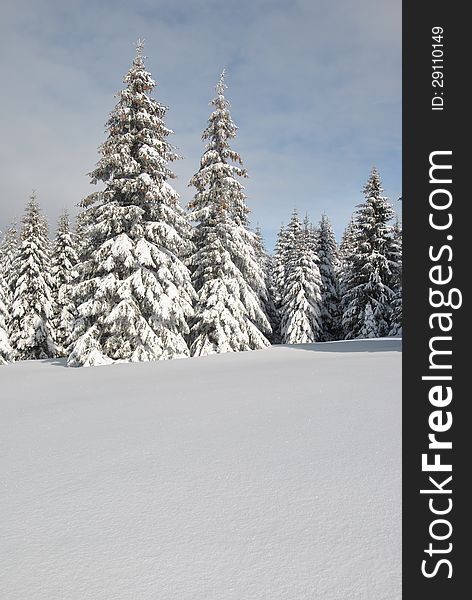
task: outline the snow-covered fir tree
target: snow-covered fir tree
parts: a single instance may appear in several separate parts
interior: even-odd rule
[[[237,133],[229,111],[229,104],[224,95],[226,89],[223,72],[216,87],[217,95],[212,104],[214,108],[202,137],[207,142],[206,149],[201,159],[199,171],[192,177],[190,184],[198,190],[189,206],[192,220],[195,224],[194,240],[195,250],[190,260],[193,284],[198,294],[191,332],[191,351],[193,355],[198,355],[263,348],[269,345],[267,337],[272,332],[263,306],[267,293],[266,281],[257,252],[257,237],[248,228],[248,211],[244,189],[238,178],[247,176],[239,154],[231,148],[229,142]]]
[[[321,306],[322,338],[325,342],[341,338],[340,301],[340,287],[338,278],[339,262],[337,245],[331,223],[326,215],[322,215],[320,223],[316,231],[316,250],[319,261],[318,264],[321,276],[322,285],[321,288]]]
[[[57,353],[62,356],[67,354],[67,349],[71,340],[72,327],[76,317],[75,305],[72,299],[72,286],[77,277],[77,258],[75,237],[71,231],[68,212],[64,210],[59,219],[52,255],[52,270],[54,306],[53,317],[53,322],[56,338]]]
[[[282,224],[277,236],[274,252],[273,260],[272,279],[273,290],[272,294],[277,313],[278,325],[275,336],[278,343],[282,342],[281,324],[282,314],[282,307],[287,281],[289,267],[289,263],[292,257],[295,244],[295,240],[302,226],[298,216],[297,210],[295,208],[288,226]],[[314,233],[313,228],[310,228],[307,241],[312,252],[314,252]]]
[[[15,274],[15,281],[9,325],[10,342],[14,352],[14,358],[18,360],[39,359],[54,357],[56,353],[53,328],[51,321],[53,309],[52,284],[50,261],[50,246],[47,223],[41,212],[34,193],[27,204],[23,219],[18,250],[13,266]]]
[[[394,266],[392,276],[392,286],[394,293],[394,298],[392,302],[392,310],[390,335],[398,336],[402,334],[402,230],[398,218],[394,224],[393,235],[397,247],[393,249],[397,256],[394,261]]]
[[[270,263],[270,274],[271,272],[269,293],[275,310],[272,320],[272,326],[273,330],[272,339],[273,343],[281,343],[280,325],[282,293],[285,283],[285,269],[288,259],[286,255],[289,246],[286,229],[282,223],[277,236],[274,251]]]
[[[107,122],[108,138],[101,147],[101,158],[91,175],[92,183],[103,182],[105,189],[92,194],[82,203],[86,213],[81,224],[85,239],[80,253],[79,280],[73,291],[78,313],[73,332],[73,342],[68,362],[69,366],[86,366],[104,364],[114,361],[143,361],[184,357],[190,355],[186,340],[189,331],[188,320],[193,314],[192,305],[195,295],[184,259],[191,250],[189,221],[179,203],[179,196],[168,181],[175,177],[168,164],[178,158],[167,137],[173,132],[163,124],[167,108],[150,96],[156,84],[145,68],[142,52],[143,44],[138,42],[136,55],[131,68],[124,79],[126,86],[118,95],[118,101]]]
[[[1,271],[0,273],[0,366],[9,362],[13,359],[13,351],[9,340],[8,325],[10,310],[9,293],[7,290],[7,285]]]
[[[321,275],[317,264],[318,259],[313,250],[313,241],[308,222],[302,225],[295,211],[286,231],[286,240],[290,240],[290,247],[285,254],[287,261],[284,271],[284,287],[280,290],[281,296],[281,342],[286,344],[305,343],[312,343],[321,339],[322,329],[320,306],[321,300]]]
[[[393,287],[393,278],[396,271],[399,254],[393,233],[393,228],[389,223],[393,216],[393,208],[384,196],[378,171],[374,168],[364,189],[365,202],[359,205],[355,217],[352,245],[347,261],[348,269],[343,278],[342,319],[346,340],[361,337],[366,334],[366,326],[369,332],[376,332],[377,337],[388,335],[391,327],[391,318],[392,304],[395,294]]]
[[[232,257],[247,284],[259,298],[265,318],[261,319],[256,318],[255,324],[263,334],[269,338],[272,334],[270,323],[271,300],[268,287],[267,272],[261,259],[261,253],[265,253],[262,237],[258,238],[257,232],[250,230],[249,219],[250,210],[247,205],[247,198],[244,192],[244,188],[238,178],[247,176],[247,171],[243,168],[241,156],[229,146],[229,140],[236,137],[237,127],[233,121],[230,112],[230,105],[225,96],[226,85],[224,81],[225,77],[224,69],[217,85],[217,95],[212,102],[215,109],[210,116],[208,126],[203,135],[203,139],[208,139],[207,151],[202,158],[210,159],[215,166],[214,172],[219,171],[220,182],[224,184],[224,194],[228,202],[230,213],[234,226],[233,236],[237,241],[232,250]],[[211,153],[216,150],[218,158]]]
[[[3,276],[5,285],[4,292],[6,294],[7,302],[11,301],[16,278],[13,266],[18,248],[18,240],[16,224],[11,224],[4,234],[0,247],[0,272]]]

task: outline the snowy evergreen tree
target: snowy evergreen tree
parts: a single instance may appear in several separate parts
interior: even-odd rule
[[[274,250],[270,265],[271,271],[271,282],[270,293],[275,309],[275,314],[273,320],[273,343],[281,343],[280,321],[281,317],[282,294],[285,286],[285,270],[288,263],[288,258],[287,253],[289,249],[289,243],[287,231],[282,224],[278,233]]]
[[[92,194],[81,203],[84,210],[80,225],[86,237],[80,251],[79,280],[73,291],[78,313],[73,332],[73,343],[68,362],[69,366],[86,366],[109,363],[113,361],[142,361],[185,357],[190,353],[185,339],[189,332],[188,319],[193,315],[192,305],[195,295],[188,270],[183,261],[191,249],[191,228],[185,213],[179,204],[178,194],[168,182],[175,177],[168,164],[178,158],[167,138],[173,132],[163,124],[167,108],[151,97],[155,83],[145,68],[142,53],[142,43],[138,42],[136,55],[131,68],[124,79],[126,86],[119,94],[118,101],[107,122],[108,138],[101,147],[101,157],[96,168],[91,174],[92,183],[103,182],[106,189]]]
[[[53,306],[52,289],[52,280],[50,270],[50,247],[47,223],[42,215],[34,193],[28,202],[22,222],[19,248],[13,266],[15,273],[15,283],[9,327],[10,331],[10,343],[14,350],[14,356],[17,360],[40,359],[54,357],[56,353],[53,330],[51,322]]]
[[[278,328],[276,333],[278,343],[282,343],[281,321],[282,317],[284,296],[287,288],[287,280],[290,262],[293,258],[293,253],[295,245],[295,241],[302,227],[296,208],[292,214],[288,227],[281,226],[277,238],[274,252],[273,263],[273,296],[278,318]],[[315,233],[312,226],[308,222],[307,216],[304,223],[310,228],[306,240],[313,255],[316,261],[318,259],[314,253],[315,245]]]
[[[277,305],[277,288],[275,279],[276,279],[276,257],[269,255],[268,266],[268,281],[267,286],[269,297],[269,304],[267,311],[269,322],[271,326],[272,332],[269,338],[272,344],[280,344],[280,311]]]
[[[9,295],[6,282],[0,271],[0,365],[2,365],[12,361],[13,357],[13,352],[9,340],[8,325],[10,310]]]
[[[338,277],[339,262],[337,245],[331,224],[327,216],[323,215],[316,233],[316,249],[319,261],[318,264],[320,271],[322,284],[321,289],[321,305],[322,339],[328,341],[339,339],[342,335],[341,331],[340,310],[340,287]]]
[[[281,302],[281,294],[285,284],[285,268],[288,260],[287,255],[287,251],[289,246],[288,241],[288,237],[286,229],[282,224],[277,236],[273,257],[272,276],[274,291],[273,297],[277,310],[280,310]]]
[[[76,244],[73,233],[71,232],[68,212],[64,211],[59,220],[52,256],[52,270],[54,305],[53,322],[56,338],[57,353],[63,356],[67,354],[67,349],[71,340],[72,328],[76,315],[75,305],[72,299],[72,286],[77,277],[77,256],[75,248]]]
[[[0,274],[3,275],[4,283],[4,294],[6,294],[6,301],[10,302],[11,300],[16,281],[15,272],[13,267],[18,247],[18,239],[16,225],[12,224],[6,231],[0,247]]]
[[[312,249],[313,241],[308,222],[302,225],[295,211],[287,228],[286,239],[292,242],[290,249],[286,252],[287,260],[284,277],[285,281],[284,287],[281,291],[281,342],[286,344],[311,343],[321,339],[322,329],[320,306],[321,300],[321,276],[317,263],[318,259]]]
[[[387,223],[393,218],[393,208],[384,196],[378,171],[374,168],[364,189],[365,202],[359,206],[355,216],[355,224],[351,252],[347,260],[349,269],[343,279],[342,319],[346,339],[362,337],[366,330],[375,331],[378,337],[388,335],[390,330],[392,303],[395,295],[393,288],[393,279],[398,258],[398,248],[393,236],[393,227]]]
[[[392,286],[394,293],[394,298],[392,302],[392,310],[390,334],[396,336],[402,334],[402,232],[400,224],[397,218],[393,231],[393,236],[397,246],[394,249],[394,264],[392,276],[393,281]]]
[[[198,355],[263,348],[269,344],[266,335],[270,335],[271,330],[263,305],[267,295],[266,279],[258,256],[256,235],[248,229],[248,210],[243,188],[238,178],[246,176],[239,154],[230,148],[229,141],[236,136],[236,128],[229,113],[229,104],[224,95],[224,71],[216,87],[217,95],[212,102],[214,108],[202,137],[208,142],[198,170],[189,183],[198,190],[189,206],[192,220],[196,224],[194,235],[195,251],[190,259],[193,283],[198,296],[191,332],[191,355]]]

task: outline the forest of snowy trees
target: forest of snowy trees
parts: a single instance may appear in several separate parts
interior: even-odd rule
[[[182,207],[171,182],[175,177],[170,164],[178,157],[168,138],[173,132],[165,126],[166,108],[151,96],[155,84],[144,65],[141,43],[107,122],[108,137],[100,147],[100,159],[90,178],[102,188],[82,200],[74,228],[66,211],[60,217],[53,242],[35,193],[29,198],[19,229],[14,224],[4,232],[0,248],[0,364],[21,360],[66,357],[68,366],[90,366],[122,361],[148,361],[263,348],[274,343],[290,344],[397,335],[402,332],[401,227],[383,191],[378,171],[374,167],[364,188],[364,196],[346,228],[338,247],[329,218],[324,214],[316,225],[294,211],[287,225],[280,228],[273,255],[266,251],[260,229],[252,230],[242,181],[247,174],[240,156],[231,146],[237,132],[225,94],[224,71],[219,79],[210,117],[202,135],[205,146],[198,168],[190,183],[195,193],[187,208]]]

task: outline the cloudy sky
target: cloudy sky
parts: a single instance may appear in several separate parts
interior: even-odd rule
[[[259,221],[270,249],[281,223],[288,220],[293,207],[317,220],[323,212],[329,215],[339,238],[355,206],[362,201],[362,188],[374,163],[379,168],[386,192],[398,211],[401,187],[401,0],[240,0],[233,2],[222,0],[17,0],[3,4],[0,28],[0,61],[2,77],[0,115],[2,138],[0,162],[1,189],[0,228],[20,217],[33,187],[53,227],[64,206],[75,214],[77,201],[92,191],[87,174],[98,160],[97,147],[104,139],[104,125],[134,55],[135,40],[145,38],[146,64],[158,84],[154,96],[169,107],[166,124],[174,130],[173,142],[185,158],[174,166],[179,179],[174,183],[185,205],[193,192],[186,184],[197,168],[202,149],[201,134],[206,124],[217,78],[223,67],[227,68],[228,97],[239,132],[233,146],[240,152],[250,176],[245,185],[254,224]]]

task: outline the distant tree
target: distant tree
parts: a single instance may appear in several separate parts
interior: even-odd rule
[[[81,203],[83,211],[78,224],[85,237],[79,248],[79,282],[74,288],[74,298],[77,305],[78,317],[74,325],[73,342],[68,362],[69,366],[87,366],[119,361],[143,361],[184,357],[190,355],[186,340],[189,332],[188,320],[193,314],[192,305],[195,295],[185,261],[192,245],[190,224],[179,202],[178,194],[168,182],[175,177],[168,164],[178,158],[167,138],[172,132],[163,124],[167,108],[151,97],[155,83],[145,68],[142,52],[143,45],[139,41],[135,59],[124,80],[126,87],[119,94],[118,102],[107,122],[108,138],[101,147],[101,158],[91,177],[93,183],[103,182],[106,189],[92,194]]]
[[[391,327],[392,305],[395,295],[393,287],[398,258],[398,248],[393,235],[393,228],[389,223],[393,216],[393,209],[386,197],[382,196],[383,191],[378,171],[374,168],[364,189],[365,202],[359,205],[356,213],[351,250],[347,260],[348,270],[343,278],[343,297],[342,301],[343,315],[343,328],[347,339],[362,337],[368,324],[369,331],[375,331],[378,337],[388,335]]]
[[[57,353],[62,356],[67,355],[67,349],[70,344],[73,324],[76,317],[75,305],[72,299],[72,287],[77,277],[77,258],[75,237],[71,231],[68,212],[64,211],[59,219],[55,241],[52,254],[52,273],[54,304],[53,322],[56,338]]]
[[[22,222],[20,242],[13,268],[15,275],[15,281],[9,325],[10,333],[10,343],[14,350],[14,358],[18,360],[39,359],[54,357],[56,353],[53,329],[51,321],[53,308],[52,287],[52,281],[50,269],[50,247],[47,223],[41,212],[34,193],[28,202]]]
[[[2,365],[12,361],[13,357],[13,351],[9,340],[8,325],[10,309],[8,297],[9,295],[6,282],[1,271],[0,274],[0,365]]]
[[[279,324],[278,315],[274,300],[273,293],[274,288],[273,279],[273,258],[268,253],[265,247],[264,241],[260,227],[257,225],[255,232],[255,246],[256,254],[264,279],[265,285],[261,288],[260,301],[265,314],[270,324],[272,332],[268,337],[271,342],[274,342],[277,328]]]
[[[17,236],[16,225],[12,224],[6,231],[2,239],[0,246],[0,364],[5,364],[13,360],[13,351],[9,339],[9,324],[15,279],[13,266],[17,250],[18,243]]]
[[[291,248],[289,235],[286,228],[282,225],[278,233],[271,265],[272,275],[271,279],[272,287],[272,296],[276,311],[277,319],[276,327],[274,333],[276,338],[280,343],[280,324],[282,300],[282,296],[285,285],[286,270],[288,263],[288,252]]]
[[[195,356],[216,353],[257,349],[270,345],[266,336],[272,331],[263,307],[267,295],[266,280],[260,260],[257,237],[248,228],[248,210],[244,191],[239,179],[246,176],[239,154],[230,147],[229,140],[235,137],[236,129],[229,111],[229,104],[224,95],[225,88],[223,72],[216,88],[217,96],[212,102],[214,108],[202,137],[207,141],[206,149],[201,159],[199,171],[192,177],[190,184],[198,190],[189,205],[191,219],[195,224],[194,236],[195,250],[189,262],[192,273],[192,281],[198,297],[191,329],[191,353]]]
[[[355,222],[355,215],[352,215],[342,235],[338,253],[338,264],[337,273],[340,289],[340,295],[343,296],[347,286],[347,282],[349,278],[349,274],[351,267],[350,262],[354,254]]]
[[[394,246],[394,255],[392,273],[392,286],[394,294],[394,298],[392,302],[392,310],[390,335],[402,335],[402,231],[400,223],[397,218],[393,230],[393,236],[396,243],[396,249]]]
[[[281,291],[281,342],[287,344],[310,343],[321,340],[322,330],[320,306],[321,300],[321,275],[317,264],[318,258],[312,250],[313,242],[309,226],[306,222],[302,225],[295,211],[286,231],[287,239],[291,240],[291,244],[286,254],[287,262],[285,268],[284,287]]]
[[[339,262],[337,245],[331,224],[327,216],[323,215],[316,231],[316,250],[319,261],[318,264],[321,276],[321,303],[320,308],[321,312],[322,334],[322,340],[327,341],[335,340],[342,337],[341,326],[340,303],[340,286],[338,276]]]

